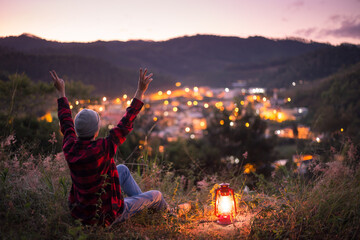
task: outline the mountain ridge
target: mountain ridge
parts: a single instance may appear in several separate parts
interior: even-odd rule
[[[62,57],[61,70],[71,78],[76,78],[85,83],[99,87],[99,91],[115,95],[115,89],[107,89],[101,83],[103,74],[111,70],[124,77],[120,79],[116,78],[116,74],[106,74],[106,86],[111,86],[111,82],[120,81],[122,87],[127,88],[131,85],[131,78],[136,77],[138,67],[148,67],[156,76],[159,83],[156,87],[171,87],[175,81],[181,81],[185,85],[206,85],[216,87],[228,86],[239,79],[246,80],[250,83],[255,83],[271,73],[287,66],[287,63],[322,49],[337,48],[328,44],[300,41],[292,39],[270,39],[259,36],[245,38],[210,35],[199,35],[179,37],[163,41],[146,41],[142,40],[120,41],[98,41],[86,43],[63,43],[55,41],[49,41],[30,34],[23,34],[19,36],[0,38],[1,56],[2,61],[8,61],[3,51],[13,52],[16,58],[10,58],[11,62],[0,64],[0,70],[11,73],[15,70],[11,65],[18,65],[17,70],[26,72],[30,77],[34,77],[43,82],[45,75],[36,75],[32,73],[21,58],[16,52],[24,54],[34,59],[47,58],[38,62],[38,66],[34,63],[32,68],[38,68],[42,71],[48,66],[58,69],[59,61]],[[99,67],[92,77],[85,72],[87,63],[90,68]],[[268,86],[275,85],[272,81],[266,80]],[[74,61],[78,64],[78,68],[74,65]],[[287,82],[282,79],[275,81]]]

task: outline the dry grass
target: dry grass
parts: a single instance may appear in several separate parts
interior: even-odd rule
[[[358,239],[360,235],[360,171],[356,154],[346,153],[343,162],[332,161],[327,164],[319,163],[314,166],[315,180],[306,180],[285,169],[278,170],[270,181],[259,176],[257,190],[243,195],[245,177],[230,175],[226,178],[211,176],[193,185],[183,177],[176,176],[174,172],[168,171],[157,164],[156,158],[150,160],[144,154],[142,164],[133,175],[143,190],[157,189],[162,191],[167,202],[172,206],[185,202],[191,202],[192,208],[188,214],[179,218],[174,218],[162,213],[152,213],[145,210],[124,223],[114,225],[112,228],[85,227],[70,217],[67,205],[67,196],[71,183],[70,176],[62,153],[45,156],[33,156],[25,148],[13,150],[11,146],[14,140],[11,136],[1,141],[0,158],[0,225],[1,239]],[[238,212],[235,223],[227,226],[222,226],[215,223],[216,219],[213,214],[213,194],[219,183],[224,181],[230,182],[236,193]]]

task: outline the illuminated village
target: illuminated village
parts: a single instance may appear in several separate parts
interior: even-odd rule
[[[227,122],[232,127],[237,128],[235,120],[242,117],[245,113],[247,106],[251,105],[255,112],[264,120],[280,123],[287,121],[295,121],[307,115],[308,109],[303,107],[287,107],[291,101],[291,97],[283,98],[279,98],[277,89],[272,90],[272,94],[270,96],[264,88],[245,88],[243,84],[235,83],[232,87],[226,88],[213,88],[201,86],[187,87],[178,82],[172,89],[164,89],[146,96],[144,108],[146,111],[146,117],[151,117],[153,122],[157,128],[151,132],[151,136],[156,136],[169,142],[175,141],[179,138],[187,138],[194,139],[203,137],[203,133],[207,128],[209,120],[213,117],[213,113],[215,108],[221,111],[227,110],[230,114],[228,122],[221,118],[218,124],[223,125]],[[102,126],[111,129],[123,115],[127,106],[131,104],[131,98],[126,94],[117,98],[110,99],[105,96],[98,102],[93,103],[88,100],[76,100],[70,103],[71,109],[78,111],[85,107],[92,109],[100,113]],[[310,127],[301,125],[296,125],[297,133],[295,136],[293,126],[287,126],[280,128],[269,127],[266,131],[266,138],[274,134],[281,138],[288,138],[309,139],[317,142],[321,142],[321,136],[316,136],[310,131]],[[294,155],[293,160],[300,168],[301,162],[306,162],[312,159],[311,155],[300,156]],[[284,165],[287,160],[279,160],[274,163],[275,167],[279,165]],[[50,112],[42,118],[48,121],[52,120]],[[160,153],[164,151],[164,146],[160,145],[159,149]],[[251,122],[246,122],[244,127],[250,127]],[[244,167],[245,171],[249,170],[252,166]],[[292,86],[296,85],[294,82]]]
[[[262,119],[279,122],[291,121],[299,119],[307,114],[308,110],[304,107],[290,108],[286,106],[286,103],[291,102],[291,98],[279,99],[275,90],[273,96],[268,97],[264,88],[233,88],[187,87],[182,87],[180,82],[177,82],[175,88],[161,91],[149,95],[145,100],[144,108],[151,111],[154,120],[160,128],[156,135],[167,139],[167,141],[172,141],[179,137],[186,137],[195,138],[202,137],[204,131],[207,127],[208,119],[214,107],[221,111],[227,110],[232,113],[229,118],[231,127],[235,127],[235,120],[241,117],[244,113],[246,107],[250,104],[253,106],[256,112]],[[109,99],[104,96],[101,103],[93,104],[88,100],[77,100],[73,103],[70,103],[72,109],[76,106],[86,107],[99,112],[102,118],[102,126],[109,126],[111,129],[123,115],[126,107],[130,105],[131,100],[126,93],[124,95],[114,99]],[[297,127],[298,131],[297,138],[304,139],[312,139],[320,142],[311,132],[309,127],[301,125]],[[277,129],[273,132],[267,131],[267,135],[275,134],[283,138],[295,138],[291,127],[290,128]],[[237,96],[244,100],[239,101],[240,107],[234,100]],[[220,119],[219,124],[222,125],[226,122]],[[45,115],[43,118],[50,120],[49,115]],[[246,123],[246,127],[250,127],[250,123]]]

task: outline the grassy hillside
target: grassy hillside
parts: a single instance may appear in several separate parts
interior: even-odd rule
[[[312,126],[313,130],[329,134],[329,135],[341,133],[351,138],[354,142],[359,143],[360,139],[359,130],[360,122],[360,62],[354,65],[344,69],[326,78],[320,79],[304,85],[300,85],[287,91],[285,94],[292,97],[294,106],[301,106],[308,107],[310,111],[305,121]]]
[[[243,191],[248,175],[233,175],[229,172],[222,172],[209,176],[194,184],[187,178],[179,176],[160,165],[157,157],[148,158],[145,151],[136,165],[128,165],[134,170],[133,175],[143,191],[154,189],[160,190],[171,207],[184,202],[190,203],[193,207],[188,214],[178,217],[172,217],[164,213],[142,212],[123,224],[117,224],[109,228],[83,226],[71,217],[67,205],[67,198],[71,183],[70,174],[63,154],[34,155],[25,147],[13,150],[12,146],[16,139],[11,135],[0,140],[1,145],[0,154],[0,227],[2,239],[358,239],[360,235],[359,223],[360,215],[359,158],[359,149],[350,144],[343,153],[333,152],[327,163],[315,161],[312,167],[313,179],[305,179],[284,168],[279,168],[269,180],[257,175],[258,185],[250,192]],[[220,182],[228,182],[235,190],[238,210],[234,224],[226,226],[219,226],[214,215],[214,192]],[[335,156],[342,156],[345,161],[342,162],[335,160]]]

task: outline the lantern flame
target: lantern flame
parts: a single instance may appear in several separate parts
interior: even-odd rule
[[[230,196],[222,196],[219,198],[218,213],[220,214],[224,214],[228,215],[232,213],[231,212],[233,208],[234,202],[232,197]]]

